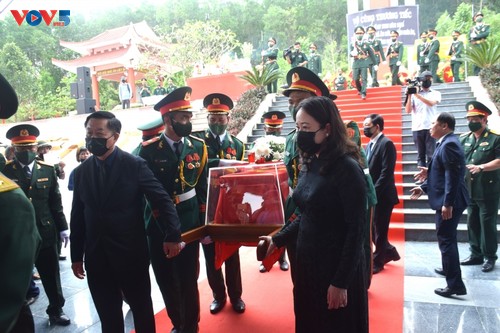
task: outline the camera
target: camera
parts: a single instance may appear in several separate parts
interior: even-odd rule
[[[406,93],[407,95],[416,94],[418,89],[421,85],[421,83],[422,79],[420,77],[416,77],[412,79],[406,79],[407,85],[408,85],[407,88]]]
[[[293,46],[294,45],[290,46],[287,48],[283,50],[283,58],[286,59],[288,55],[289,56],[292,52],[293,50]]]

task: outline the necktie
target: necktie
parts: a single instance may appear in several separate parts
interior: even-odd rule
[[[215,139],[216,146],[215,147],[217,152],[219,152],[221,148],[221,143],[219,135],[217,135]]]
[[[373,142],[369,142],[369,143],[366,150],[367,159],[369,159],[369,157],[370,157],[373,144]]]
[[[25,174],[28,179],[31,179],[32,174],[31,170],[27,164],[23,169],[24,169]]]
[[[175,153],[177,156],[179,158],[181,154],[181,149],[182,151],[181,146],[182,142],[175,142],[173,143],[174,147]]]

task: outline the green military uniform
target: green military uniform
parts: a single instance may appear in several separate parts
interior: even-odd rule
[[[156,177],[163,185],[176,205],[176,209],[181,223],[181,231],[185,232],[204,225],[206,200],[207,196],[207,149],[204,141],[190,135],[182,136],[179,157],[172,147],[172,140],[168,138],[165,132],[140,148],[138,155],[144,159]],[[146,222],[149,226],[148,233],[151,261],[157,282],[159,286],[170,318],[175,329],[181,332],[193,333],[198,332],[198,326],[200,310],[199,305],[199,295],[197,281],[199,274],[199,242],[195,241],[186,245],[179,255],[171,259],[166,259],[163,250],[163,236],[154,229],[154,216],[150,216]],[[154,106],[155,110],[160,111],[163,117],[170,117],[172,112],[191,112],[192,108],[190,103],[191,87],[180,87],[170,93]]]
[[[429,70],[429,64],[425,63],[425,59],[428,55],[429,51],[429,47],[430,45],[427,41],[427,34],[428,33],[424,32],[421,34],[422,42],[422,43],[417,46],[417,63],[419,66],[419,74],[420,74],[425,71]]]
[[[218,167],[220,159],[227,160],[237,160],[242,161],[244,157],[244,143],[227,132],[227,124],[223,126],[211,124],[210,119],[211,115],[218,116],[229,117],[229,113],[233,106],[233,102],[230,97],[219,93],[214,93],[206,96],[203,101],[203,105],[208,110],[209,130],[193,133],[204,141],[207,146],[208,158],[208,167]],[[240,301],[244,310],[244,304],[241,300],[242,290],[241,271],[240,264],[239,251],[237,251],[224,261],[226,278],[225,281],[221,268],[215,270],[215,242],[202,245],[205,257],[207,279],[212,290],[214,301],[211,306],[211,313],[216,313],[221,310],[226,301],[226,284],[227,286],[227,293],[233,305]],[[218,197],[211,197],[209,205],[217,205]]]
[[[292,198],[293,190],[297,185],[299,173],[302,167],[299,157],[299,153],[296,141],[296,130],[294,129],[286,136],[285,151],[283,161],[286,167],[288,175],[288,184],[290,188],[290,192],[285,204],[285,220],[287,224],[293,222],[300,212],[298,208],[295,204]],[[332,98],[333,100],[337,97],[330,93],[328,88],[320,78],[312,72],[306,68],[301,67],[297,67],[291,69],[287,74],[287,83],[289,88],[282,93],[287,97],[295,91],[309,92],[313,96],[323,96]],[[291,269],[292,281],[294,278],[295,248],[288,246],[287,248]],[[294,120],[296,115],[295,109],[300,101],[297,101],[297,105],[292,105],[291,114]]]
[[[63,211],[62,202],[54,166],[35,159],[29,162],[26,166],[32,165],[31,175],[26,171],[16,155],[15,159],[7,163],[4,169],[4,174],[19,185],[26,195],[30,199],[36,214],[36,225],[42,240],[40,250],[36,260],[35,265],[40,275],[46,293],[49,300],[49,304],[46,311],[50,317],[63,315],[62,308],[65,302],[61,286],[59,264],[59,258],[57,246],[59,233],[68,230],[68,225]],[[13,146],[34,145],[39,132],[35,126],[25,124],[12,127],[7,133],[7,137],[12,140]],[[69,325],[69,321],[62,325]]]
[[[171,84],[172,85],[168,85],[166,89],[166,93],[169,94],[175,90],[176,89],[178,88],[175,85]]]
[[[335,90],[338,91],[346,90],[346,77],[340,74],[335,78],[334,85],[335,83]]]
[[[380,40],[370,36],[371,33],[374,35],[376,31],[373,26],[368,26],[367,31],[370,37],[367,40],[369,44],[372,48],[375,56],[375,62],[370,64],[368,68],[372,79],[372,87],[379,87],[377,75],[377,70],[375,70],[374,65],[379,65],[381,61],[386,61],[382,43]]]
[[[460,68],[462,64],[462,59],[461,59],[464,52],[464,45],[462,41],[457,40],[452,42],[448,55],[452,57],[450,63],[453,75],[454,81],[455,82],[460,82]]]
[[[271,47],[262,52],[262,64],[266,64],[266,63],[269,59],[270,58],[277,59],[279,51],[278,47],[276,45],[272,45]]]
[[[290,63],[292,68],[298,67],[300,64],[306,61],[308,61],[307,56],[301,51],[296,49],[294,50],[293,50],[289,56]]]
[[[392,81],[392,85],[402,85],[402,84],[399,78],[399,68],[403,59],[404,47],[403,43],[396,40],[389,45],[386,55],[389,60],[389,64],[391,71]],[[391,31],[391,33],[396,33],[399,37],[399,33],[395,31]]]
[[[158,86],[154,89],[153,94],[154,95],[163,95],[167,94],[167,92],[165,88],[161,86]]]
[[[1,214],[0,233],[0,265],[2,272],[0,276],[0,332],[10,332],[15,326],[16,330],[22,326],[34,330],[33,319],[29,307],[26,303],[26,295],[32,276],[33,267],[40,242],[40,238],[36,225],[35,211],[32,205],[18,185],[1,173],[5,164],[5,159],[0,153],[0,210]],[[0,114],[0,119],[6,119],[16,112],[18,107],[18,100],[14,90],[4,77],[0,74]]]
[[[500,168],[492,171],[483,171],[473,174],[468,171],[466,175],[468,182],[471,202],[468,208],[468,230],[471,258],[478,258],[495,261],[498,258],[496,253],[498,248],[497,239],[497,227],[498,211],[500,195]],[[464,149],[466,161],[466,165],[472,164],[481,166],[487,163],[500,158],[500,135],[486,127],[481,134],[479,138],[476,139],[474,132],[463,133],[460,137],[460,141]],[[487,116],[492,112],[481,103],[474,101],[467,103],[466,107],[468,111],[467,116]]]
[[[483,17],[483,13],[477,12],[473,19],[476,23],[470,30],[468,35],[470,44],[473,46],[478,46],[486,40],[490,33],[490,25],[482,23]],[[475,65],[473,65],[474,75],[479,75],[481,68]]]
[[[429,69],[432,74],[433,78],[433,81],[436,83],[442,82],[437,75],[437,70],[439,63],[440,59],[439,55],[440,43],[436,36],[435,36],[433,40],[430,37],[431,41],[429,47],[429,52],[427,56],[424,61],[427,64],[429,64]],[[434,30],[429,30],[429,32],[432,32],[436,30]]]
[[[309,55],[308,59],[307,68],[317,75],[320,76],[322,72],[322,61],[321,57],[318,53],[314,52],[315,53],[311,52]]]
[[[358,40],[352,44],[350,48],[350,54],[354,59],[352,66],[353,74],[353,79],[355,83],[357,90],[361,94],[362,98],[366,97],[367,80],[368,68],[372,65],[376,63],[376,60],[373,49],[368,41]],[[363,28],[359,26],[355,28],[355,33],[365,32]],[[356,36],[362,36],[361,34]]]
[[[275,58],[270,58],[264,65],[268,72],[269,73],[273,72],[274,71],[279,70],[279,65]],[[268,93],[276,93],[277,91],[277,84],[278,80],[276,79],[267,85],[267,89]]]
[[[142,142],[130,153],[137,156],[141,146],[145,146],[149,144],[148,141],[160,135],[164,128],[163,118],[158,117],[158,118],[137,127],[142,133]]]

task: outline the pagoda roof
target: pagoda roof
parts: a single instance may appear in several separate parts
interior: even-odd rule
[[[130,23],[130,25],[116,28],[108,30],[86,41],[76,42],[60,41],[60,45],[83,55],[91,54],[104,51],[109,49],[118,48],[120,44],[123,47],[132,43],[149,45],[161,48],[165,46],[160,39],[149,26],[146,21],[143,21],[138,23]]]

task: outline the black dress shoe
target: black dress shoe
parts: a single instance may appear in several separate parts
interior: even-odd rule
[[[435,273],[436,273],[443,276],[446,276],[446,274],[442,268],[436,268],[434,269]]]
[[[289,265],[287,261],[285,260],[279,262],[280,268],[283,271],[287,271],[289,269]]]
[[[70,319],[63,313],[62,313],[58,315],[53,315],[49,316],[49,321],[51,326],[52,325],[66,326],[70,325]]]
[[[382,266],[374,265],[373,268],[373,274],[376,274],[382,271],[385,268]]]
[[[483,264],[483,258],[479,257],[477,257],[469,256],[469,257],[460,262],[460,264],[465,266],[466,265],[479,265]]]
[[[210,306],[210,312],[211,314],[215,314],[221,311],[225,305],[226,303],[226,299],[220,301],[218,300],[213,300],[213,301]]]
[[[483,271],[481,272],[489,272],[493,270],[495,265],[495,260],[493,259],[489,259],[484,262],[484,263],[481,270]]]
[[[241,298],[240,299],[233,301],[231,301],[233,310],[238,313],[242,313],[245,312],[245,304]]]
[[[400,256],[395,247],[390,253],[386,255],[385,260],[384,258],[385,263],[387,263],[391,261],[396,261],[400,260]]]
[[[263,264],[261,264],[259,268],[260,273],[264,273],[268,271],[267,270]]]
[[[453,295],[458,295],[456,296],[462,295],[466,295],[467,293],[465,288],[454,289],[447,287],[443,288],[436,288],[434,292],[438,295],[445,297],[449,297]]]

